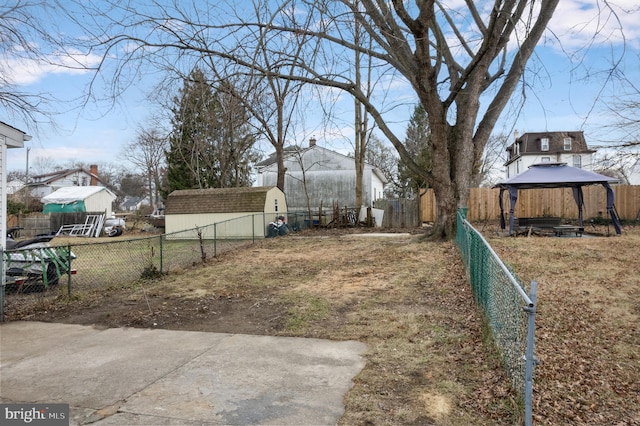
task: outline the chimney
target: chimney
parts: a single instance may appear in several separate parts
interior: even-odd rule
[[[312,136],[309,140],[309,145],[310,149],[311,147],[315,147],[316,145],[316,140],[314,136]]]
[[[98,166],[94,164],[92,165],[90,165],[90,173],[91,175],[90,186],[97,186],[98,182],[97,178],[98,174]]]

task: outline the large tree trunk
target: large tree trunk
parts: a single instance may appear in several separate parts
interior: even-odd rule
[[[277,181],[276,185],[283,193],[285,189],[284,186],[286,169],[284,165],[284,154],[283,156],[284,149],[283,144],[278,143],[275,147],[277,163]]]

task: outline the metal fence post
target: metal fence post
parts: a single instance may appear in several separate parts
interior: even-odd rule
[[[532,426],[532,409],[533,387],[533,372],[536,362],[534,353],[535,345],[534,337],[536,308],[537,285],[537,281],[532,281],[530,293],[531,304],[530,304],[524,308],[528,315],[527,334],[526,364],[525,369],[525,426]]]
[[[214,230],[214,257],[218,256],[217,255],[217,224],[215,223],[213,224]]]
[[[72,287],[71,275],[72,277],[71,264],[72,259],[71,252],[71,246],[70,243],[67,247],[67,266],[66,264],[67,270],[67,287],[68,297],[71,297]]]
[[[163,237],[161,234],[159,237],[159,248],[160,254],[159,252],[160,257],[159,262],[160,269],[159,269],[162,274],[163,270]]]
[[[255,242],[255,215],[252,215],[252,242]]]

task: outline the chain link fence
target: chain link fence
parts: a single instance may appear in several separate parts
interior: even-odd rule
[[[113,288],[128,286],[141,279],[151,279],[204,262],[222,253],[254,242],[267,236],[264,214],[247,216],[173,233],[110,241],[94,242],[90,239],[78,238],[78,244],[56,245],[54,240],[46,247],[25,246],[19,249],[0,252],[2,259],[0,273],[2,280],[0,287],[0,321],[4,321],[4,314],[12,309],[12,303],[24,303],[24,297],[40,298],[77,295],[100,292]]]
[[[532,393],[533,369],[535,364],[534,351],[534,336],[536,292],[536,281],[531,282],[528,291],[513,272],[504,264],[481,234],[466,220],[466,208],[458,212],[456,243],[460,251],[468,278],[477,304],[481,307],[492,338],[501,357],[502,363],[514,389],[523,400],[524,408],[524,424],[532,425]]]

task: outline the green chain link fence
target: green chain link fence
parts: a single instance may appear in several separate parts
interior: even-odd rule
[[[481,234],[466,220],[466,208],[458,211],[456,243],[460,251],[468,278],[471,285],[476,302],[482,309],[486,322],[501,358],[505,370],[514,389],[522,399],[524,404],[524,424],[532,425],[532,395],[533,369],[535,364],[534,351],[534,338],[536,291],[536,281],[531,282],[528,295],[524,286],[513,272],[504,264]]]
[[[21,297],[43,298],[58,295],[78,295],[103,291],[110,288],[130,285],[143,278],[153,278],[202,263],[234,248],[250,244],[267,236],[267,225],[272,215],[256,214],[178,232],[145,237],[92,243],[90,239],[78,238],[78,244],[58,246],[52,241],[52,247],[0,251],[3,260],[0,271],[3,280],[0,290],[0,321],[4,321],[4,313],[12,308],[12,301]]]

